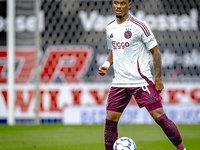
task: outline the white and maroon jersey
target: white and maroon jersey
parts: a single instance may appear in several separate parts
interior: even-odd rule
[[[126,21],[119,25],[115,20],[110,23],[106,28],[106,32],[108,49],[112,50],[113,55],[113,59],[114,77],[112,82],[112,86],[119,87],[137,87],[144,86],[148,85],[147,81],[144,79],[147,78],[152,81],[152,75],[150,69],[150,65],[149,63],[151,54],[149,50],[150,50],[158,44],[152,32],[146,24],[146,23],[138,19],[131,15],[130,15]]]

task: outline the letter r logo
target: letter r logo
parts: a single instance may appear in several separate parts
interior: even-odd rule
[[[57,76],[60,76],[64,81],[71,82],[80,82],[81,79],[80,79],[82,75],[86,72],[91,61],[92,54],[92,50],[90,47],[86,46],[52,46],[47,49],[47,53],[44,60],[42,68],[41,77],[41,81],[47,83]]]

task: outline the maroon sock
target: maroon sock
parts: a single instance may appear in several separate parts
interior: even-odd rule
[[[175,124],[164,114],[155,120],[158,125],[160,125],[160,126],[164,132],[170,140],[174,145],[175,146],[177,146],[182,143],[182,139],[178,130]]]
[[[184,145],[182,141],[177,147],[176,145],[177,150],[184,150],[185,146],[184,148]]]
[[[105,128],[105,134],[104,132],[105,140],[105,146],[106,150],[113,150],[113,145],[115,141],[116,141],[118,137],[118,133],[117,126],[118,122],[113,121],[106,119]]]

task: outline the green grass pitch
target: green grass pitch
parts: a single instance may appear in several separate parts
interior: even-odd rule
[[[37,126],[27,125],[18,125],[14,126],[0,125],[0,149],[7,150],[104,150],[104,125],[91,125],[75,126],[53,125],[41,125]],[[135,141],[137,146],[137,150],[176,150],[176,149],[167,138],[164,134],[159,126],[155,124],[151,125],[121,125],[121,123],[118,127],[119,131],[119,137],[125,136],[131,138]],[[200,125],[177,125],[182,137],[187,150],[200,150]]]

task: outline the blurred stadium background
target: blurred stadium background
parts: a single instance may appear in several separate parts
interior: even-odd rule
[[[113,76],[112,66],[109,70],[108,74],[104,77],[98,76],[98,68],[105,60],[109,51],[106,44],[105,29],[106,25],[115,18],[112,8],[112,1],[104,0],[41,0],[41,6],[39,14],[39,30],[41,34],[41,48],[39,52],[39,72],[35,72],[35,28],[36,24],[35,5],[35,0],[16,0],[15,30],[16,34],[15,67],[15,87],[14,110],[14,116],[16,123],[33,123],[35,118],[35,75],[38,74],[40,78],[39,87],[39,95],[40,108],[39,117],[42,123],[86,124],[102,124],[104,121],[106,100]],[[162,94],[163,98],[163,103],[169,116],[177,123],[200,123],[200,16],[200,0],[134,0],[130,12],[141,20],[145,20],[154,33],[159,45],[162,56],[163,70],[163,79],[165,86]],[[7,52],[6,37],[8,23],[6,10],[7,0],[0,0],[0,123],[7,123],[8,106],[7,91]],[[151,118],[145,118],[146,114],[145,110],[139,110],[136,105],[133,98],[130,105],[121,121],[123,123],[152,123]]]

